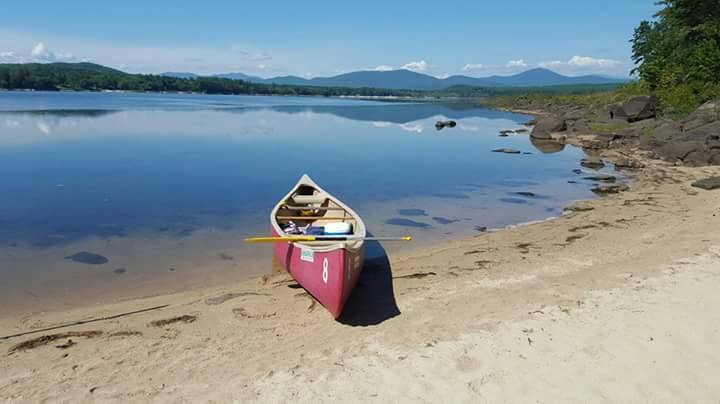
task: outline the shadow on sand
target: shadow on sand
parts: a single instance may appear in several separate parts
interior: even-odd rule
[[[346,304],[342,314],[337,321],[343,324],[353,326],[370,326],[377,325],[400,314],[395,298],[394,293],[391,266],[386,252],[378,241],[367,241],[366,246],[366,258],[363,270],[356,286]]]

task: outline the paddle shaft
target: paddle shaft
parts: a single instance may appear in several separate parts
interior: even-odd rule
[[[249,238],[245,239],[246,242],[251,243],[261,243],[284,242],[316,242],[339,241],[356,241],[360,240],[367,241],[412,241],[412,236],[394,237],[369,237],[347,236],[307,236],[299,235],[297,236],[260,237]]]

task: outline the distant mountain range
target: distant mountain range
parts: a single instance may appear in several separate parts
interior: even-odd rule
[[[361,71],[348,73],[330,77],[320,77],[309,79],[293,76],[284,76],[265,79],[240,73],[232,73],[213,75],[215,77],[247,81],[256,83],[331,87],[403,89],[408,90],[441,90],[455,86],[488,87],[536,87],[566,85],[605,84],[627,83],[630,79],[616,78],[598,75],[572,76],[565,76],[547,69],[535,68],[518,74],[507,76],[495,76],[480,78],[458,75],[442,79],[428,75],[407,70],[377,71]],[[183,78],[196,78],[201,76],[193,73],[181,72],[168,72],[161,75]]]

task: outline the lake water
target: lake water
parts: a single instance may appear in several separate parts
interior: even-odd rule
[[[573,173],[583,155],[579,149],[539,150],[532,145],[527,135],[497,136],[501,128],[517,129],[532,117],[459,104],[397,103],[319,98],[141,94],[0,92],[0,309],[0,316],[16,310],[56,310],[82,303],[168,292],[235,281],[271,271],[271,246],[244,245],[243,237],[268,234],[270,207],[305,173],[360,212],[374,235],[414,235],[417,241],[406,245],[386,244],[390,255],[401,248],[419,248],[438,240],[477,234],[477,227],[499,228],[511,224],[557,216],[570,201],[592,197],[590,186]],[[94,266],[64,258],[82,251],[104,256],[108,261]],[[437,131],[433,126],[437,119],[456,119],[458,127]],[[511,155],[490,152],[497,148],[514,148],[530,154]],[[519,196],[518,191],[534,192],[535,198]]]

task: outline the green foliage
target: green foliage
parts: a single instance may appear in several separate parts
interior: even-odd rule
[[[615,133],[619,131],[628,127],[628,124],[625,122],[601,123],[594,122],[590,124],[591,131],[599,133]]]
[[[487,102],[490,106],[501,108],[532,109],[544,110],[563,109],[570,107],[582,107],[588,109],[603,108],[608,105],[622,102],[634,96],[647,95],[649,91],[643,83],[634,82],[619,86],[590,88],[567,93],[559,93],[552,88],[540,88],[528,90],[524,93],[503,95],[491,97]]]
[[[657,3],[665,7],[656,14],[654,22],[644,21],[636,28],[632,41],[633,47],[633,59],[637,67],[635,71],[650,90],[657,93],[670,114],[682,114],[691,111],[707,100],[720,96],[720,0],[664,0]]]

